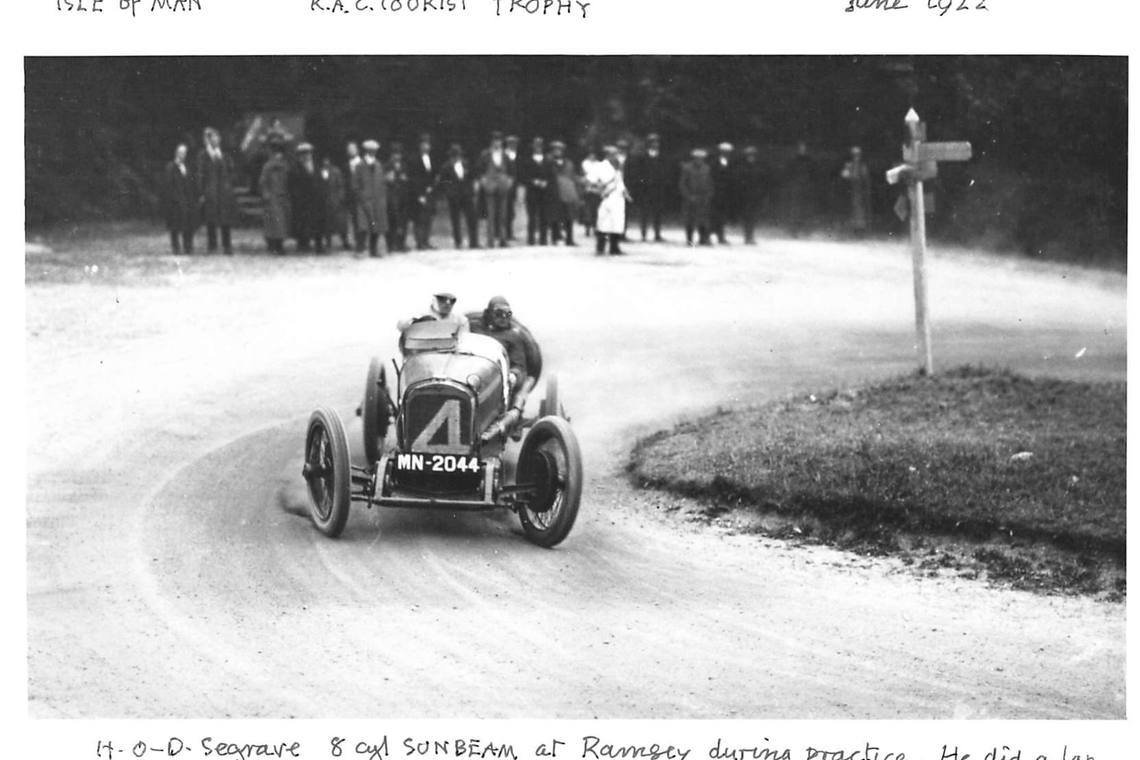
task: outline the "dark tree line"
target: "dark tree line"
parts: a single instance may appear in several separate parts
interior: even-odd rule
[[[106,218],[138,217],[154,213],[156,177],[180,140],[199,148],[204,125],[221,128],[231,148],[248,113],[291,110],[306,115],[306,138],[340,161],[344,140],[371,137],[413,145],[418,132],[431,131],[441,149],[453,139],[474,152],[494,129],[562,138],[570,145],[656,131],[679,160],[695,144],[756,142],[776,164],[799,139],[807,140],[828,169],[854,144],[862,144],[876,174],[876,212],[882,226],[890,225],[895,190],[882,185],[882,171],[899,161],[905,112],[913,106],[929,124],[930,140],[971,140],[975,158],[969,165],[946,165],[935,187],[940,199],[931,232],[942,237],[1096,261],[1124,261],[1127,199],[1127,63],[1125,58],[1001,56],[896,57],[890,56],[695,57],[691,56],[419,56],[411,57],[328,57],[28,58],[25,65],[26,209],[28,225]]]

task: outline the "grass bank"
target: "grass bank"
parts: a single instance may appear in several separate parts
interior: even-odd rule
[[[1023,588],[1123,598],[1125,591],[1126,389],[1124,384],[1089,384],[1021,377],[1011,372],[965,367],[932,378],[904,377],[870,387],[801,396],[757,408],[725,411],[648,437],[635,446],[628,469],[634,484],[695,497],[704,518],[726,520],[743,530],[824,543],[864,553],[890,554],[927,572],[953,571]]]

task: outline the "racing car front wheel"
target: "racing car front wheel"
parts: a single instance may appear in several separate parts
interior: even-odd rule
[[[565,419],[551,416],[542,418],[531,428],[523,442],[518,461],[518,483],[533,486],[534,492],[518,513],[526,539],[540,546],[553,547],[566,538],[573,526],[577,515],[583,486],[582,458],[576,436]]]
[[[380,359],[374,357],[371,361],[367,376],[365,393],[362,408],[362,421],[365,457],[369,464],[374,464],[379,460],[382,453],[383,443],[389,427],[390,406],[385,379],[384,366]]]
[[[351,469],[347,437],[339,415],[328,407],[320,407],[311,415],[308,425],[303,473],[306,480],[310,499],[310,516],[315,526],[325,535],[335,538],[343,531],[347,520],[350,506]]]

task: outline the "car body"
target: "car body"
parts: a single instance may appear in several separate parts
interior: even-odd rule
[[[311,415],[307,433],[304,472],[310,496],[310,514],[317,529],[334,538],[343,530],[352,500],[374,506],[453,510],[486,510],[504,507],[517,512],[528,540],[549,547],[565,539],[576,518],[582,487],[582,464],[578,443],[558,399],[556,378],[548,372],[537,418],[526,418],[522,412],[528,396],[542,375],[541,352],[527,329],[517,323],[511,326],[527,339],[528,374],[518,388],[511,387],[508,359],[501,342],[490,336],[458,331],[452,322],[430,320],[411,325],[401,337],[402,364],[396,365],[396,382],[390,385],[384,365],[377,357],[370,363],[361,411],[366,466],[351,466],[345,429],[335,411],[322,407]]]

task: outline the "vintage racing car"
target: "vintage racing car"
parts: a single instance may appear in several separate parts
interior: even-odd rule
[[[536,419],[523,416],[526,398],[542,376],[542,354],[528,329],[516,322],[513,326],[526,340],[527,375],[519,387],[512,389],[506,352],[500,342],[486,335],[459,333],[447,322],[427,321],[414,324],[401,335],[402,366],[393,361],[396,372],[394,396],[382,360],[371,360],[361,407],[365,467],[352,464],[344,425],[336,411],[322,406],[312,413],[307,428],[303,472],[309,496],[311,521],[326,535],[336,538],[345,528],[351,501],[370,506],[424,508],[457,511],[508,508],[518,514],[525,536],[539,546],[552,547],[566,538],[578,514],[583,475],[579,444],[560,403],[556,376],[548,372]],[[394,417],[394,437],[388,434]]]

